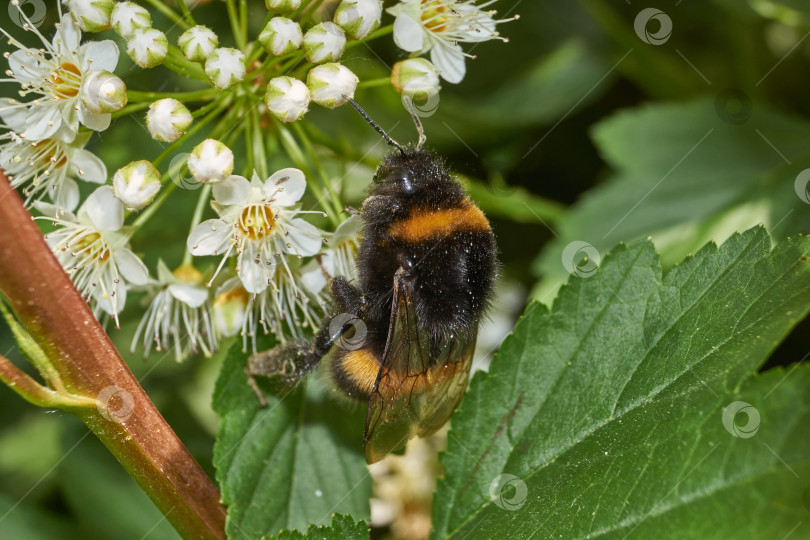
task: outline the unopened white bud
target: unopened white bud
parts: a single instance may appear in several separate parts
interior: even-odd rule
[[[193,121],[193,117],[187,108],[178,100],[171,98],[165,98],[152,103],[149,108],[146,117],[146,125],[148,130],[154,139],[164,142],[173,142],[182,136],[187,130]]]
[[[302,46],[305,56],[308,61],[313,63],[330,62],[335,62],[342,56],[346,43],[346,37],[343,29],[331,22],[323,22],[313,27],[307,31],[303,38]]]
[[[259,41],[267,52],[277,56],[281,56],[287,54],[300,48],[302,42],[303,36],[300,25],[296,22],[284,17],[273,17],[267,24],[259,35]]]
[[[110,113],[122,109],[127,103],[127,90],[124,82],[111,72],[98,70],[90,73],[83,80],[80,92],[82,102],[89,111],[96,114]]]
[[[308,110],[308,106],[311,100],[309,91],[306,85],[301,81],[288,76],[281,76],[271,80],[267,87],[265,98],[265,103],[269,111],[275,115],[278,119],[284,122],[292,122],[300,119]]]
[[[147,10],[133,2],[120,2],[115,4],[111,14],[111,25],[116,33],[126,40],[128,40],[132,38],[136,30],[144,28],[150,28],[152,23],[150,14]]]
[[[382,2],[379,0],[343,0],[338,7],[334,16],[334,22],[340,26],[351,39],[361,39],[366,37],[373,31],[379,27],[382,14]]]
[[[338,63],[330,63],[314,67],[307,75],[307,86],[310,92],[312,101],[327,108],[334,108],[344,104],[347,98],[353,98],[359,79],[351,70]]]
[[[297,10],[301,4],[301,0],[265,0],[265,3],[268,10],[272,10],[284,12],[291,12]]]
[[[110,28],[111,24],[111,16],[114,6],[113,0],[67,0],[67,4],[69,8],[71,16],[82,31],[89,32],[99,32]]]
[[[207,60],[205,64],[205,73],[213,85],[221,89],[226,89],[244,79],[246,73],[245,60],[245,54],[238,50],[231,48],[217,48]]]
[[[219,141],[214,139],[206,139],[194,148],[189,156],[187,164],[189,170],[198,181],[206,183],[215,183],[223,181],[232,174],[234,165],[234,154],[226,145]]]
[[[168,52],[168,42],[164,33],[153,28],[137,29],[131,38],[127,40],[127,53],[134,62],[139,66],[143,68],[152,68],[164,62]]]
[[[397,62],[393,67],[391,75],[392,85],[397,92],[417,100],[425,100],[437,94],[440,89],[439,70],[429,61],[423,58],[414,58]]]
[[[210,28],[199,25],[186,30],[178,39],[178,46],[188,60],[203,63],[214,51],[218,45],[218,37]]]
[[[154,198],[161,186],[160,181],[160,174],[150,161],[140,160],[128,164],[117,171],[113,177],[113,188],[116,196],[129,210],[138,210],[149,204]]]

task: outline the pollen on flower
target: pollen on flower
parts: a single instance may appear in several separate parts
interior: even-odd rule
[[[52,92],[55,99],[67,99],[75,97],[79,94],[81,85],[82,75],[81,71],[78,67],[71,63],[65,62],[50,74],[50,83],[52,83]]]
[[[271,209],[262,204],[251,205],[244,208],[236,227],[245,235],[253,241],[270,234],[275,224],[275,220]]]

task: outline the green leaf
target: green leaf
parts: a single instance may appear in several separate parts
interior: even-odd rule
[[[259,408],[257,398],[248,386],[246,372],[246,355],[235,345],[226,357],[214,394],[214,408],[222,419],[214,450],[214,462],[223,502],[228,508],[227,532],[230,538],[256,538],[263,535],[274,535],[285,529],[306,530],[308,524],[322,525],[335,513],[348,513],[360,519],[370,519],[369,500],[371,493],[371,483],[362,450],[364,411],[359,407],[350,410],[326,394],[316,373],[292,390],[281,396],[269,394],[267,408]]]
[[[649,105],[624,111],[598,124],[593,132],[593,138],[608,163],[618,172],[578,202],[556,226],[557,237],[535,262],[535,272],[543,277],[542,287],[536,291],[535,298],[545,298],[567,278],[563,256],[566,246],[575,241],[587,242],[603,253],[619,241],[629,241],[651,235],[666,267],[672,265],[710,240],[722,241],[732,233],[763,223],[772,228],[776,236],[787,236],[810,226],[806,205],[796,194],[794,183],[798,173],[807,167],[810,124],[785,117],[757,103],[751,105],[750,118],[743,112],[735,113],[733,98],[702,99],[687,103]],[[728,118],[737,118],[740,124],[729,123]]]
[[[806,366],[754,375],[780,341],[810,308],[810,239],[788,240],[771,250],[771,239],[763,227],[732,236],[720,249],[711,243],[664,276],[650,241],[615,248],[591,278],[574,278],[562,289],[551,310],[536,302],[531,304],[494,359],[488,374],[478,373],[452,422],[447,451],[441,458],[446,478],[438,484],[433,511],[434,538],[525,538],[534,533],[543,538],[782,538],[796,526],[796,537],[808,536],[810,528],[801,495],[810,483],[810,439],[805,432],[810,418],[810,369]],[[737,401],[749,403],[759,414],[760,420],[740,412],[725,428],[723,409]],[[734,429],[744,429],[748,418],[759,422],[751,437],[732,436]]]
[[[305,535],[295,531],[283,531],[277,536],[278,540],[368,540],[369,536],[369,529],[365,522],[361,521],[356,523],[349,515],[336,515],[332,515],[332,521],[330,526],[318,526],[310,525]]]

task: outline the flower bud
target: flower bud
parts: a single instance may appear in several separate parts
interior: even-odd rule
[[[148,130],[154,139],[164,142],[172,142],[178,139],[185,133],[192,122],[193,118],[189,111],[180,101],[170,98],[165,98],[152,103],[149,108],[146,117],[146,125]]]
[[[382,2],[379,0],[343,0],[336,10],[334,17],[334,22],[340,26],[351,39],[361,39],[366,37],[380,25],[382,13]]]
[[[149,204],[160,189],[160,174],[150,161],[140,160],[128,164],[117,171],[113,177],[113,188],[116,196],[129,210],[138,210]]]
[[[110,113],[122,109],[127,103],[127,92],[125,84],[120,78],[109,71],[97,71],[90,72],[83,80],[80,92],[82,102],[89,111],[96,114]]]
[[[244,79],[246,73],[245,62],[245,55],[240,50],[229,48],[217,48],[207,60],[205,64],[205,73],[213,85],[221,89],[226,89]]]
[[[265,3],[268,10],[272,10],[286,12],[291,12],[297,10],[301,4],[301,0],[265,0]]]
[[[331,62],[337,61],[343,53],[346,42],[346,37],[343,29],[331,22],[323,22],[313,27],[304,34],[302,47],[307,60],[312,63]]]
[[[391,83],[396,91],[415,100],[425,100],[437,94],[440,90],[439,71],[431,62],[423,58],[412,58],[395,63],[391,75]]]
[[[330,109],[342,105],[346,102],[346,97],[353,98],[359,79],[351,70],[338,63],[330,63],[314,67],[307,75],[307,86],[310,92],[312,101]]]
[[[189,156],[187,164],[189,170],[198,181],[206,183],[215,183],[223,181],[232,174],[234,165],[234,156],[232,151],[226,145],[219,141],[214,139],[206,139],[194,148]]]
[[[136,30],[141,29],[150,28],[152,23],[150,14],[147,10],[133,2],[120,2],[115,4],[111,13],[111,25],[116,33],[127,41],[133,37]]]
[[[283,17],[273,17],[267,24],[259,35],[259,41],[267,52],[277,56],[282,56],[300,48],[303,38],[301,29],[299,23]]]
[[[213,313],[215,326],[220,335],[226,337],[230,337],[236,335],[241,330],[246,310],[249,300],[249,295],[245,289],[240,286],[238,286],[230,290],[217,294],[213,302]]]
[[[202,25],[198,25],[187,30],[178,38],[178,45],[187,59],[191,61],[203,63],[214,51],[218,45],[218,36],[210,29]]]
[[[111,0],[67,0],[67,4],[71,15],[79,28],[83,31],[88,32],[99,32],[110,28],[111,24],[111,16],[115,3]]]
[[[265,98],[265,103],[269,111],[275,115],[278,119],[284,122],[292,122],[300,119],[308,110],[308,106],[311,100],[309,91],[307,87],[302,81],[286,76],[281,76],[271,80],[267,87]]]
[[[133,35],[127,42],[126,52],[134,62],[139,66],[143,68],[152,68],[164,62],[168,52],[168,42],[164,33],[158,30],[151,28],[136,30]]]

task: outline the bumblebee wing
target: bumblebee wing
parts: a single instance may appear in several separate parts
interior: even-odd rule
[[[475,337],[450,339],[431,345],[428,333],[419,327],[416,317],[411,286],[398,272],[395,277],[393,300],[388,336],[379,372],[369,402],[365,431],[365,455],[368,463],[375,463],[389,453],[402,448],[409,439],[415,436],[423,437],[432,434],[446,422],[460,401],[466,389],[474,346]]]

